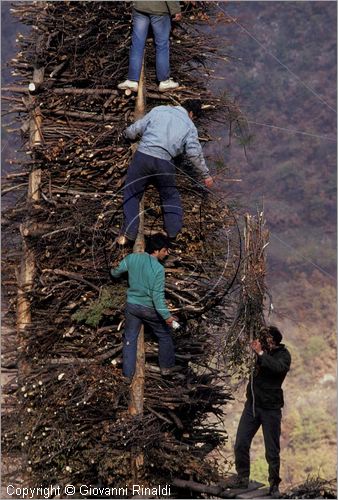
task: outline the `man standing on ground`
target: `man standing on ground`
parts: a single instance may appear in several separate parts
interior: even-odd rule
[[[159,364],[162,375],[169,375],[173,370],[175,363],[175,357],[174,346],[171,334],[170,327],[175,318],[171,314],[165,303],[165,275],[164,268],[160,263],[168,255],[169,243],[166,237],[160,234],[155,234],[148,242],[146,252],[129,254],[122,260],[116,269],[110,271],[113,278],[117,278],[123,273],[128,272],[128,279],[129,283],[125,313],[125,326],[123,344],[123,374],[130,380],[135,372],[138,336],[142,324],[149,326],[158,339],[159,343]]]
[[[204,184],[208,189],[212,186],[213,180],[206,165],[198,136],[197,130],[192,120],[201,116],[201,102],[197,100],[187,100],[180,106],[159,106],[154,108],[142,118],[127,128],[124,133],[127,138],[133,140],[141,136],[138,148],[127,171],[127,177],[125,182],[123,207],[124,213],[124,222],[122,233],[116,241],[121,245],[125,245],[129,240],[134,241],[137,235],[139,222],[139,203],[148,184],[153,184],[159,192],[163,213],[165,229],[169,238],[175,238],[182,227],[182,220],[183,216],[179,192],[176,187],[175,172],[175,166],[171,161],[180,154],[185,153],[204,180]]]
[[[235,445],[235,463],[237,475],[233,481],[229,482],[228,486],[236,488],[247,488],[250,474],[250,448],[252,440],[261,425],[263,432],[267,462],[269,466],[269,472],[270,494],[272,498],[280,498],[279,487],[280,479],[280,444],[282,409],[284,403],[282,385],[291,364],[291,356],[289,352],[281,341],[283,337],[278,328],[271,326],[267,328],[267,351],[263,350],[260,340],[254,340],[251,344],[251,348],[257,353],[257,361],[253,381],[253,387],[250,382],[247,387],[247,400],[238,427]]]
[[[130,49],[128,79],[118,85],[118,88],[123,90],[128,89],[137,92],[141,72],[144,49],[147,37],[149,25],[151,25],[154,35],[156,54],[156,73],[159,84],[159,91],[162,92],[176,88],[180,85],[170,77],[169,52],[169,39],[171,27],[171,16],[174,16],[175,21],[180,21],[182,16],[179,1],[135,1],[133,4],[133,18],[132,41]]]

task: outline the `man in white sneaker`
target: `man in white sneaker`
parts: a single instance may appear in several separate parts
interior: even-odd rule
[[[118,85],[118,88],[124,90],[129,89],[137,93],[141,71],[143,55],[149,27],[151,25],[154,35],[156,54],[156,73],[159,84],[159,91],[163,92],[177,88],[180,85],[170,77],[169,50],[169,38],[171,27],[171,15],[175,21],[180,21],[182,16],[179,1],[135,1],[133,4],[133,19],[132,42],[130,50],[129,63],[128,79]]]

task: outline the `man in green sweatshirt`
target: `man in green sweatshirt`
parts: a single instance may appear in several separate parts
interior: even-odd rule
[[[111,275],[115,278],[120,277],[123,273],[128,272],[128,278],[129,286],[127,292],[127,302],[125,312],[125,326],[123,344],[123,374],[131,379],[135,372],[137,348],[137,340],[142,323],[149,326],[157,337],[159,342],[159,366],[163,375],[169,375],[175,364],[175,353],[170,328],[174,319],[167,307],[165,301],[165,276],[164,267],[159,263],[168,255],[169,243],[167,238],[161,234],[157,234],[150,239],[147,245],[146,252],[129,254],[120,262],[117,268],[111,270]]]
[[[171,15],[177,21],[181,19],[180,5],[179,1],[135,1],[133,4],[133,20],[132,41],[130,50],[129,63],[128,79],[118,85],[118,88],[123,90],[128,89],[137,92],[141,72],[143,55],[149,27],[151,25],[154,36],[156,52],[156,73],[159,84],[159,91],[162,92],[176,88],[180,85],[170,77],[169,50],[169,38],[171,27]]]

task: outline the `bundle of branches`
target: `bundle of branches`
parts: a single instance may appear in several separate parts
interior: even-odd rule
[[[249,348],[249,342],[255,338],[259,338],[263,346],[266,347],[266,333],[264,312],[265,298],[270,295],[265,284],[266,268],[266,259],[265,248],[267,247],[269,235],[266,225],[263,212],[259,212],[254,216],[245,214],[244,241],[244,257],[241,265],[241,269],[236,281],[239,287],[239,304],[235,318],[224,341],[223,348],[224,357],[226,357],[228,366],[232,366],[236,367],[237,371],[246,372],[250,364],[247,360],[252,356],[252,352]],[[272,308],[272,302],[269,307]]]
[[[315,499],[325,498],[330,499],[337,498],[337,483],[336,479],[332,480],[328,480],[318,477],[309,477],[305,482],[293,488],[289,491],[284,494],[283,498],[293,499],[302,498],[306,499],[317,498]]]
[[[220,321],[213,312],[216,305],[224,323],[230,320],[230,301],[226,294],[233,284],[239,264],[239,233],[234,216],[224,203],[210,195],[196,180],[184,162],[178,163],[178,185],[182,195],[185,214],[185,227],[177,240],[166,272],[168,305],[178,314],[183,327],[175,336],[177,359],[181,371],[179,380],[163,380],[157,365],[157,346],[147,332],[145,409],[143,417],[131,417],[127,412],[129,390],[121,375],[123,313],[126,285],[110,282],[109,269],[124,256],[112,243],[122,224],[122,187],[132,151],[120,134],[132,118],[134,100],[115,90],[118,82],[126,77],[131,20],[129,4],[122,2],[39,2],[15,5],[12,12],[32,29],[28,36],[18,36],[21,50],[12,63],[16,83],[7,89],[9,109],[19,122],[28,159],[18,162],[19,168],[7,176],[4,193],[16,193],[15,202],[5,213],[4,247],[8,249],[4,264],[4,274],[8,292],[8,326],[18,325],[17,349],[13,348],[13,333],[7,335],[4,347],[5,367],[13,372],[13,379],[8,385],[7,412],[4,418],[4,449],[19,456],[32,484],[110,484],[123,487],[131,482],[130,455],[135,448],[142,450],[144,457],[143,483],[166,483],[175,477],[207,481],[214,479],[218,471],[204,458],[226,438],[216,427],[205,422],[209,413],[221,417],[221,408],[231,396],[223,383],[218,369],[209,367],[216,350],[209,326]],[[208,17],[201,14],[204,2],[194,5],[188,4],[189,14],[174,33],[171,54],[173,71],[182,84],[180,89],[164,96],[158,93],[155,85],[153,48],[147,47],[146,63],[148,104],[178,103],[187,98],[199,97],[207,104],[205,125],[219,114],[228,124],[241,118],[232,102],[214,96],[205,88],[206,60],[220,55],[211,39],[196,31],[195,22]],[[145,197],[146,234],[162,228],[159,198],[151,188]],[[210,139],[205,130],[203,140]]]

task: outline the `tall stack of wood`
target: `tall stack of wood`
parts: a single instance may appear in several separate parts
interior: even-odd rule
[[[234,304],[228,293],[236,280],[240,262],[240,239],[235,217],[222,198],[206,191],[185,160],[177,161],[177,178],[185,214],[183,231],[178,238],[166,267],[166,294],[170,307],[178,316],[183,326],[174,336],[180,375],[166,380],[159,373],[156,342],[146,331],[146,361],[143,416],[128,413],[129,387],[123,380],[121,369],[122,339],[126,282],[112,283],[108,271],[125,255],[112,244],[122,224],[122,189],[127,167],[132,155],[131,146],[122,138],[122,131],[133,119],[135,96],[127,97],[115,88],[127,75],[131,20],[130,4],[123,2],[22,2],[13,7],[13,15],[32,28],[27,36],[18,35],[20,51],[12,62],[15,83],[7,90],[9,111],[15,115],[22,134],[25,159],[19,161],[4,183],[4,192],[16,196],[5,214],[4,246],[7,250],[4,263],[9,332],[4,342],[4,366],[14,377],[7,387],[6,412],[3,425],[3,447],[8,457],[19,457],[22,475],[26,475],[31,484],[104,484],[124,487],[132,483],[131,460],[134,449],[143,450],[142,480],[144,484],[168,484],[175,478],[207,482],[217,478],[217,468],[206,457],[227,437],[207,418],[213,414],[221,418],[224,405],[231,396],[225,384],[225,373],[213,362],[223,346],[217,328],[231,322]],[[216,42],[196,27],[206,20],[204,2],[186,5],[185,19],[173,32],[171,47],[172,73],[182,85],[176,92],[159,94],[155,80],[154,50],[151,41],[147,44],[145,65],[147,77],[147,108],[162,104],[178,104],[189,98],[202,98],[207,116],[199,125],[202,140],[208,141],[207,122],[219,118],[225,126],[240,120],[237,108],[224,97],[213,96],[206,88],[209,71],[206,62],[221,56]],[[157,192],[149,187],[145,200],[145,234],[162,229],[161,212]]]

